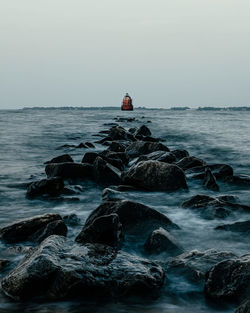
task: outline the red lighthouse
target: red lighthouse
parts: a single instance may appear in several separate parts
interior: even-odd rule
[[[127,92],[123,99],[122,103],[121,110],[132,111],[133,111],[132,99]]]

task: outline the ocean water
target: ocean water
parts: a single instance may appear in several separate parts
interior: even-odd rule
[[[101,151],[106,148],[98,143],[94,149],[57,148],[65,144],[76,144],[87,141],[93,142],[101,138],[92,135],[109,128],[105,123],[114,123],[116,117],[136,117],[134,122],[118,122],[124,128],[137,127],[145,124],[151,129],[153,137],[160,137],[170,149],[187,149],[191,155],[204,159],[208,163],[225,163],[233,166],[235,174],[250,174],[250,112],[210,111],[195,111],[146,110],[140,109],[133,112],[123,112],[113,109],[35,109],[11,110],[0,111],[0,227],[16,220],[40,214],[52,212],[64,215],[76,213],[83,223],[86,218],[102,201],[102,188],[91,182],[79,182],[83,190],[78,196],[81,200],[76,202],[36,199],[30,200],[25,197],[26,189],[24,185],[32,181],[45,178],[44,162],[63,153],[69,153],[76,162],[80,162],[86,151]],[[214,231],[214,227],[220,224],[250,219],[246,213],[238,212],[224,219],[207,220],[190,210],[181,208],[180,203],[198,193],[213,195],[216,193],[203,189],[201,181],[188,179],[189,190],[171,193],[161,192],[123,192],[122,197],[140,202],[150,206],[165,214],[182,228],[173,234],[187,252],[193,249],[201,250],[214,249],[221,251],[230,251],[240,256],[250,252],[249,238],[241,234]],[[74,312],[145,312],[149,313],[158,312],[180,313],[185,312],[234,312],[234,306],[216,305],[206,301],[201,287],[189,284],[180,278],[175,284],[166,285],[157,299],[141,299],[113,302],[62,301],[58,302],[15,302],[0,292],[0,312]],[[239,202],[250,205],[250,189],[235,187],[219,182],[220,190],[216,195],[228,194],[237,196]],[[0,258],[10,258],[13,267],[22,256],[9,254],[9,245],[0,242]],[[68,236],[73,239],[79,232],[82,226],[69,227]],[[135,248],[128,245],[124,248],[131,253],[141,254]],[[166,261],[165,256],[158,256],[159,261]]]

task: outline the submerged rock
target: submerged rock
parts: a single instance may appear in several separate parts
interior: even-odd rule
[[[180,189],[187,189],[186,177],[182,169],[175,165],[165,163],[157,161],[150,160],[148,161],[142,161],[137,164],[133,166],[126,172],[122,172],[122,179],[123,183],[134,186],[138,188],[143,189],[158,191],[174,191]]]
[[[74,162],[74,160],[72,158],[69,154],[65,154],[61,155],[57,157],[53,158],[49,161],[48,161],[43,164],[56,163],[61,163],[70,162]]]
[[[144,246],[145,251],[149,254],[158,254],[164,252],[166,252],[171,255],[175,255],[179,254],[183,252],[183,250],[172,235],[166,230],[161,227],[159,229],[155,230],[150,234],[145,243]]]
[[[250,292],[250,254],[242,256],[236,259],[229,259],[221,262],[217,264],[209,270],[206,274],[205,294],[210,298],[215,300],[234,301],[239,302],[245,299],[249,296]]]
[[[38,196],[44,195],[57,196],[59,195],[63,192],[64,188],[64,183],[63,179],[59,178],[51,178],[49,179],[44,179],[32,183],[28,186],[26,196],[32,198]]]
[[[250,233],[250,220],[247,221],[239,222],[238,222],[230,224],[226,224],[217,226],[215,229],[218,230],[222,230],[236,232]]]
[[[59,214],[46,214],[44,215],[40,215],[22,220],[6,226],[0,229],[0,239],[1,239],[8,243],[17,243],[22,241],[31,240],[36,241],[42,234],[46,234],[50,235],[51,231],[47,234],[46,230],[51,230],[51,227],[47,228],[48,225],[53,222],[63,220]],[[36,233],[37,237],[33,237]],[[37,235],[40,234],[40,236]]]
[[[246,175],[242,175],[244,174],[240,175],[234,176],[229,176],[225,178],[225,182],[241,187],[249,188],[250,186],[250,176]]]
[[[60,177],[66,179],[72,178],[73,179],[83,179],[92,178],[93,174],[93,167],[91,164],[85,163],[51,163],[46,166],[45,171],[47,175],[49,178],[54,177]]]
[[[2,281],[2,290],[9,296],[15,299],[29,299],[35,296],[41,296],[45,298],[61,299],[63,298],[80,296],[86,299],[90,297],[103,298],[116,296],[141,295],[152,295],[153,292],[157,292],[163,284],[164,278],[164,273],[161,267],[154,262],[137,257],[124,252],[118,252],[111,247],[97,244],[88,244],[80,246],[64,237],[58,236],[51,236],[44,240],[34,252],[24,257],[20,264],[11,271]]]
[[[125,151],[129,157],[129,158],[133,158],[137,157],[141,155],[145,155],[153,152],[161,150],[161,151],[165,151],[169,152],[170,151],[168,147],[158,142],[152,142],[140,141],[136,141],[128,146]]]
[[[205,187],[214,191],[219,191],[219,187],[216,180],[215,176],[213,175],[211,170],[209,169],[211,168],[206,168],[205,171],[203,184]]]
[[[191,168],[199,166],[203,166],[206,165],[204,161],[193,156],[188,156],[183,158],[175,164],[178,166],[184,170],[184,171]]]
[[[120,246],[123,239],[122,225],[119,221],[119,216],[116,214],[110,214],[108,215],[104,215],[97,218],[88,226],[83,228],[82,230],[76,238],[76,242],[83,243],[98,243],[116,247]]]

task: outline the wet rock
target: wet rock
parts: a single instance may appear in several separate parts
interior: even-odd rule
[[[98,153],[94,152],[86,152],[84,155],[82,160],[81,163],[86,163],[93,164],[95,160],[98,156]]]
[[[245,187],[246,188],[250,187],[250,176],[246,175],[245,175],[241,174],[243,175],[233,176],[228,176],[225,178],[225,182],[241,187]]]
[[[190,157],[185,157],[183,158],[175,164],[178,166],[184,170],[186,170],[195,167],[200,166],[204,166],[205,164],[205,162],[204,161],[193,156],[188,156]]]
[[[185,208],[202,208],[209,204],[217,203],[218,201],[217,199],[206,195],[201,194],[203,195],[197,195],[193,196],[187,200],[183,202],[181,206]]]
[[[121,199],[125,199],[126,195],[125,194],[124,196],[122,191],[132,190],[136,190],[132,187],[130,186],[126,187],[128,188],[127,190],[125,185],[124,188],[124,190],[120,190],[117,188],[115,188],[119,186],[111,186],[108,188],[103,189],[102,195],[102,199],[106,201],[106,200]],[[133,188],[134,189],[129,189],[129,187]],[[122,186],[121,184],[120,186]]]
[[[230,166],[226,164],[209,164],[211,165],[200,166],[194,167],[187,170],[186,173],[191,174],[195,173],[196,174],[192,176],[192,178],[197,179],[204,179],[205,175],[205,171],[208,167],[209,168],[216,179],[221,180],[219,179],[224,179],[228,176],[233,175],[233,168]]]
[[[156,191],[175,191],[179,189],[187,189],[186,177],[182,169],[175,165],[165,163],[157,161],[150,160],[148,161],[142,161],[137,164],[133,166],[127,171],[122,173],[122,179],[123,183],[134,186],[138,188]]]
[[[1,271],[7,267],[10,263],[10,261],[6,259],[0,259],[0,271]]]
[[[109,136],[106,137],[101,139],[97,141],[95,141],[95,143],[102,144],[104,145],[105,143],[113,141],[111,140],[113,139]]]
[[[175,155],[175,156],[178,161],[184,158],[189,156],[189,155],[188,151],[180,149],[176,149],[178,150],[174,150],[170,152]]]
[[[106,161],[106,162],[110,164],[121,171],[124,169],[124,165],[121,159],[117,158],[114,158],[103,156],[102,155],[102,159]]]
[[[135,138],[142,141],[151,142],[160,142],[161,140],[162,139],[152,137],[150,136],[146,136],[136,135]]]
[[[90,148],[95,148],[95,145],[93,143],[89,142],[85,142],[85,145]]]
[[[168,163],[172,163],[176,161],[176,159],[175,155],[171,152],[166,152],[160,156],[157,160],[161,162]]]
[[[211,267],[220,262],[227,259],[237,258],[233,253],[224,251],[218,251],[211,249],[212,250],[207,250],[203,252],[197,250],[193,250],[182,254],[170,259],[167,263],[167,273],[178,276],[184,277],[190,281],[195,282],[205,281],[205,274]]]
[[[250,233],[250,220],[246,221],[240,222],[231,223],[233,224],[228,224],[220,225],[215,228],[217,230],[222,230],[236,232]]]
[[[123,127],[119,126],[113,126],[109,131],[109,137],[113,140],[111,141],[120,140],[128,140],[135,141],[135,139],[133,135],[125,130]]]
[[[125,152],[126,146],[123,144],[116,141],[113,141],[109,147],[109,150],[115,152]]]
[[[159,290],[163,284],[164,278],[164,273],[161,267],[155,263],[121,251],[117,252],[114,248],[98,244],[91,244],[79,245],[62,236],[51,236],[42,242],[38,248],[31,254],[26,256],[2,281],[2,290],[9,296],[15,299],[30,299],[35,296],[41,296],[45,298],[60,299],[64,298],[81,296],[81,298],[89,299],[90,297],[99,299],[116,296],[114,297],[133,295],[151,295]]]
[[[62,145],[56,148],[56,150],[58,150],[66,148],[74,148],[77,146],[70,144],[65,144],[63,145]]]
[[[128,132],[132,133],[130,134],[135,134],[137,130],[137,128],[133,127],[135,128],[129,128]]]
[[[66,225],[72,226],[76,226],[80,224],[81,222],[80,218],[74,213],[73,213],[71,214],[70,214],[63,216],[63,220]]]
[[[13,223],[4,227],[0,229],[0,239],[1,239],[8,243],[17,243],[22,241],[29,240],[29,236],[30,237],[36,233],[36,232],[43,231],[49,223],[62,220],[61,216],[58,214],[46,214],[44,215],[40,215],[33,217],[21,220],[21,221]]]
[[[121,160],[124,165],[127,165],[129,161],[129,159],[126,153],[122,152],[112,152],[108,150],[105,150],[100,153],[100,155],[101,157],[107,159],[116,159]]]
[[[242,301],[248,297],[250,293],[250,254],[248,254],[236,259],[231,259],[225,260],[217,264],[213,267],[206,273],[205,294],[210,298],[217,300],[230,301],[228,302],[234,301],[238,302]]]
[[[171,255],[175,255],[179,254],[183,252],[183,250],[172,235],[167,231],[161,227],[159,229],[155,230],[150,234],[145,243],[144,246],[145,251],[149,254],[158,254],[164,252],[166,252]]]
[[[203,184],[205,187],[214,191],[219,191],[219,187],[216,180],[215,176],[213,175],[211,170],[210,168],[206,168],[205,170],[204,181],[203,179]]]
[[[74,160],[72,158],[69,154],[64,154],[62,155],[61,155],[52,159],[51,160],[44,163],[44,164],[55,163],[61,163],[70,162],[74,162]]]
[[[149,128],[147,126],[143,125],[137,130],[136,135],[149,136],[151,136],[151,132]]]
[[[125,200],[114,200],[110,201],[105,201],[100,205],[90,214],[85,223],[85,228],[92,224],[95,219],[103,215],[116,214],[119,216],[120,223],[122,224],[124,232],[133,232],[140,233],[141,236],[145,236],[153,230],[159,227],[163,227],[167,229],[178,229],[179,227],[175,224],[167,217],[161,213],[152,208],[136,202]]]
[[[53,163],[52,164],[48,164],[45,169],[46,174],[49,178],[54,177],[60,177],[66,179],[72,178],[73,179],[88,179],[92,178],[93,174],[93,165],[92,165],[88,163],[56,163],[58,164]]]
[[[85,143],[81,143],[77,146],[75,147],[77,148],[88,148],[88,147]]]
[[[27,194],[26,192],[27,197],[32,198],[38,196],[45,195],[56,196],[60,195],[63,191],[64,187],[64,183],[63,179],[59,178],[51,178],[49,179],[43,179],[39,181],[34,182],[29,185],[27,189]]]
[[[93,173],[95,181],[99,184],[100,184],[104,186],[108,186],[114,184],[118,184],[118,186],[121,182],[120,174],[121,175],[120,171],[112,165],[108,163],[100,157],[97,157],[94,163],[94,168]]]
[[[146,155],[139,156],[137,160],[136,159],[135,164],[139,163],[140,161],[155,160],[166,163],[172,163],[177,160],[176,159],[174,155],[170,152],[162,151],[157,151],[150,153]]]
[[[29,246],[12,246],[7,249],[7,254],[9,255],[13,255],[26,254],[31,252],[34,251],[35,247]]]
[[[162,144],[163,143],[153,142],[138,141],[131,144],[126,148],[126,152],[129,157],[129,158],[133,158],[137,157],[141,155],[145,155],[155,151],[159,151],[160,150],[169,152],[169,151],[168,147]]]
[[[235,313],[250,313],[250,299],[246,299],[248,300],[243,301],[243,303],[241,303],[241,305],[236,309]]]
[[[104,215],[97,218],[88,226],[83,228],[82,230],[76,238],[76,242],[81,243],[98,243],[108,245],[114,247],[119,247],[123,239],[122,225],[119,221],[119,218],[117,214],[110,214],[108,215]]]
[[[52,235],[57,235],[66,236],[67,234],[67,227],[64,222],[65,221],[60,220],[56,220],[56,221],[51,222],[46,225],[42,228],[38,230],[33,234],[26,239],[29,241],[36,242],[40,243],[46,238]]]

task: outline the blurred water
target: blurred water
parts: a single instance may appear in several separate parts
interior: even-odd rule
[[[135,117],[136,121],[118,123],[125,128],[141,126],[143,123],[149,126],[154,136],[163,138],[170,149],[187,149],[190,154],[203,159],[210,163],[226,163],[232,166],[236,174],[250,174],[250,112],[222,112],[202,111],[136,110],[132,112],[121,112],[117,110],[99,109],[73,109],[69,110],[57,109],[50,110],[34,109],[0,111],[0,227],[15,220],[49,212],[54,212],[64,215],[75,212],[84,221],[90,212],[100,204],[101,200],[102,189],[91,182],[81,182],[84,190],[79,196],[80,202],[63,202],[39,200],[28,200],[25,196],[26,191],[21,184],[45,177],[44,162],[63,153],[69,153],[75,161],[80,162],[86,149],[65,148],[60,150],[55,149],[64,144],[76,144],[87,141],[93,142],[99,138],[92,135],[109,127],[102,124],[114,122],[114,117]],[[213,193],[203,189],[201,182],[188,180],[189,192],[166,193],[162,192],[125,192],[123,197],[143,203],[155,208],[165,214],[182,228],[173,233],[186,250],[196,249],[203,250],[213,248],[220,250],[228,250],[240,255],[249,252],[249,238],[234,233],[214,232],[214,227],[221,223],[221,220],[205,220],[196,213],[189,210],[181,209],[180,204],[186,199],[198,193],[204,193],[213,195]],[[184,294],[174,295],[165,290],[158,300],[147,303],[105,303],[85,303],[86,312],[178,312],[231,312],[232,308],[218,308],[207,304],[202,293],[187,286]],[[82,302],[34,303],[15,303],[2,295],[0,299],[0,312],[17,312],[21,311],[30,312],[82,312]],[[220,194],[232,194],[237,196],[240,202],[250,205],[250,190],[242,190],[220,183]],[[241,213],[236,213],[226,219],[226,223],[246,219],[248,215]],[[79,231],[81,226],[69,229],[69,237],[74,238]],[[0,257],[6,256],[6,245],[0,242]],[[105,148],[97,143],[95,148],[87,151],[100,151]],[[128,251],[133,252],[133,247],[126,247]]]

